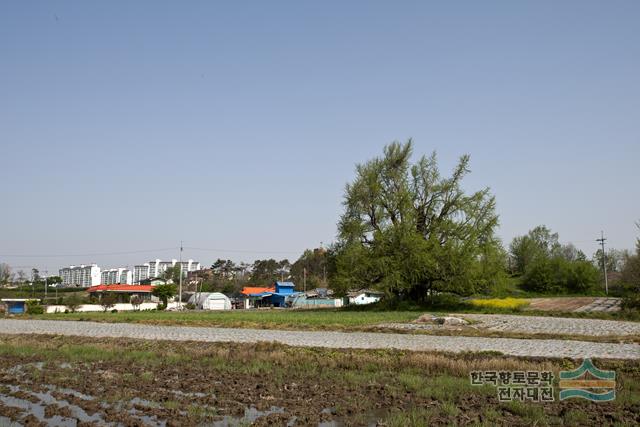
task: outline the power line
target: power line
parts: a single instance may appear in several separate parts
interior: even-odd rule
[[[89,257],[112,256],[138,254],[160,252],[172,252],[178,250],[185,250],[206,252],[221,253],[259,254],[280,254],[287,255],[300,253],[300,251],[281,251],[275,250],[271,251],[265,250],[233,249],[215,248],[185,247],[167,247],[163,248],[124,251],[104,252],[73,253],[61,254],[0,254],[0,257],[5,258],[27,259],[32,258],[56,258],[79,257]],[[23,266],[26,267],[33,267],[31,266]]]
[[[236,253],[259,254],[297,254],[301,251],[276,251],[254,250],[248,250],[226,249],[220,249],[206,248],[188,247],[184,247],[184,249],[199,251],[208,252],[223,252]]]
[[[77,254],[40,254],[36,255],[22,254],[0,254],[0,257],[13,258],[50,258],[73,257],[107,256],[122,255],[142,253],[147,253],[165,251],[173,251],[178,248],[173,247],[172,248],[168,248],[150,249],[129,251],[109,252],[100,252]]]

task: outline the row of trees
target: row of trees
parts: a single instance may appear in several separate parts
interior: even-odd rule
[[[552,233],[546,226],[538,226],[531,230],[525,235],[514,238],[510,245],[509,252],[509,269],[512,274],[522,275],[522,284],[525,289],[538,292],[571,292],[578,293],[587,291],[595,286],[599,281],[599,272],[592,262],[588,261],[584,253],[570,243],[564,245],[560,243],[558,233]]]
[[[228,259],[217,259],[211,266],[209,273],[198,278],[196,282],[199,290],[206,291],[215,291],[230,294],[238,293],[245,285],[264,286],[269,285],[278,280],[291,280],[291,274],[292,266],[289,261],[285,259],[278,261],[274,259],[255,260],[252,265],[243,262],[237,263]]]
[[[231,260],[218,259],[211,265],[211,274],[198,280],[203,291],[217,291],[231,294],[239,292],[243,286],[249,285],[258,286],[267,286],[272,284],[276,281],[294,281],[300,289],[306,285],[307,289],[328,286],[330,273],[329,260],[330,256],[329,251],[323,248],[306,250],[299,259],[292,264],[286,259],[278,261],[272,258],[255,260],[252,264],[242,263],[237,264]]]
[[[23,270],[19,270],[15,272],[11,269],[10,265],[6,263],[0,263],[0,286],[6,286],[10,284],[24,284],[28,283],[36,285],[45,285],[45,278],[41,276],[39,270],[34,267],[29,274]],[[46,282],[51,285],[54,284],[62,283],[62,278],[58,276],[46,276]]]

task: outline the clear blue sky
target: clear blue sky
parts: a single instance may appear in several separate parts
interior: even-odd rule
[[[640,1],[582,1],[470,2],[281,2],[5,1],[0,4],[0,255],[86,254],[177,247],[181,238],[187,247],[258,251],[254,253],[185,251],[185,255],[209,264],[218,256],[247,261],[268,256],[295,259],[303,249],[334,240],[344,184],[354,177],[354,164],[378,155],[385,143],[414,137],[417,154],[438,151],[443,171],[451,169],[460,153],[470,153],[473,172],[465,183],[470,191],[489,185],[496,196],[504,243],[542,223],[592,255],[601,228],[614,248],[632,248],[638,233],[633,223],[640,218]],[[14,266],[35,265],[52,272],[64,264],[97,262],[103,267],[178,256],[177,250],[153,253],[36,258],[0,257]]]

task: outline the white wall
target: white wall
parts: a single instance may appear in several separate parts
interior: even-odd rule
[[[382,298],[378,296],[366,296],[365,293],[361,293],[363,294],[360,294],[355,297],[349,297],[349,303],[351,304],[362,305],[369,304],[377,302]]]
[[[99,312],[103,311],[103,306],[96,304],[85,304],[79,306],[76,310],[76,312]],[[65,305],[50,305],[46,307],[46,313],[64,313],[65,310],[68,309]],[[109,311],[115,309],[119,311],[133,311],[134,307],[129,303],[118,303],[108,310]],[[153,309],[157,308],[158,303],[152,302],[145,302],[140,305],[139,310],[146,310]]]

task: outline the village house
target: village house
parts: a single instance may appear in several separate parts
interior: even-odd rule
[[[384,295],[383,292],[365,289],[361,290],[353,291],[347,294],[349,300],[349,304],[364,305],[374,303],[380,301]]]
[[[245,298],[244,308],[265,307],[287,307],[287,298],[295,294],[295,286],[293,282],[276,282],[272,287],[244,287],[241,292]]]
[[[146,302],[157,301],[157,298],[152,296],[153,289],[153,285],[98,285],[90,288],[86,291],[92,296],[96,296],[100,300],[105,294],[110,294],[115,296],[118,303],[130,303],[132,296],[138,296],[142,302]]]

